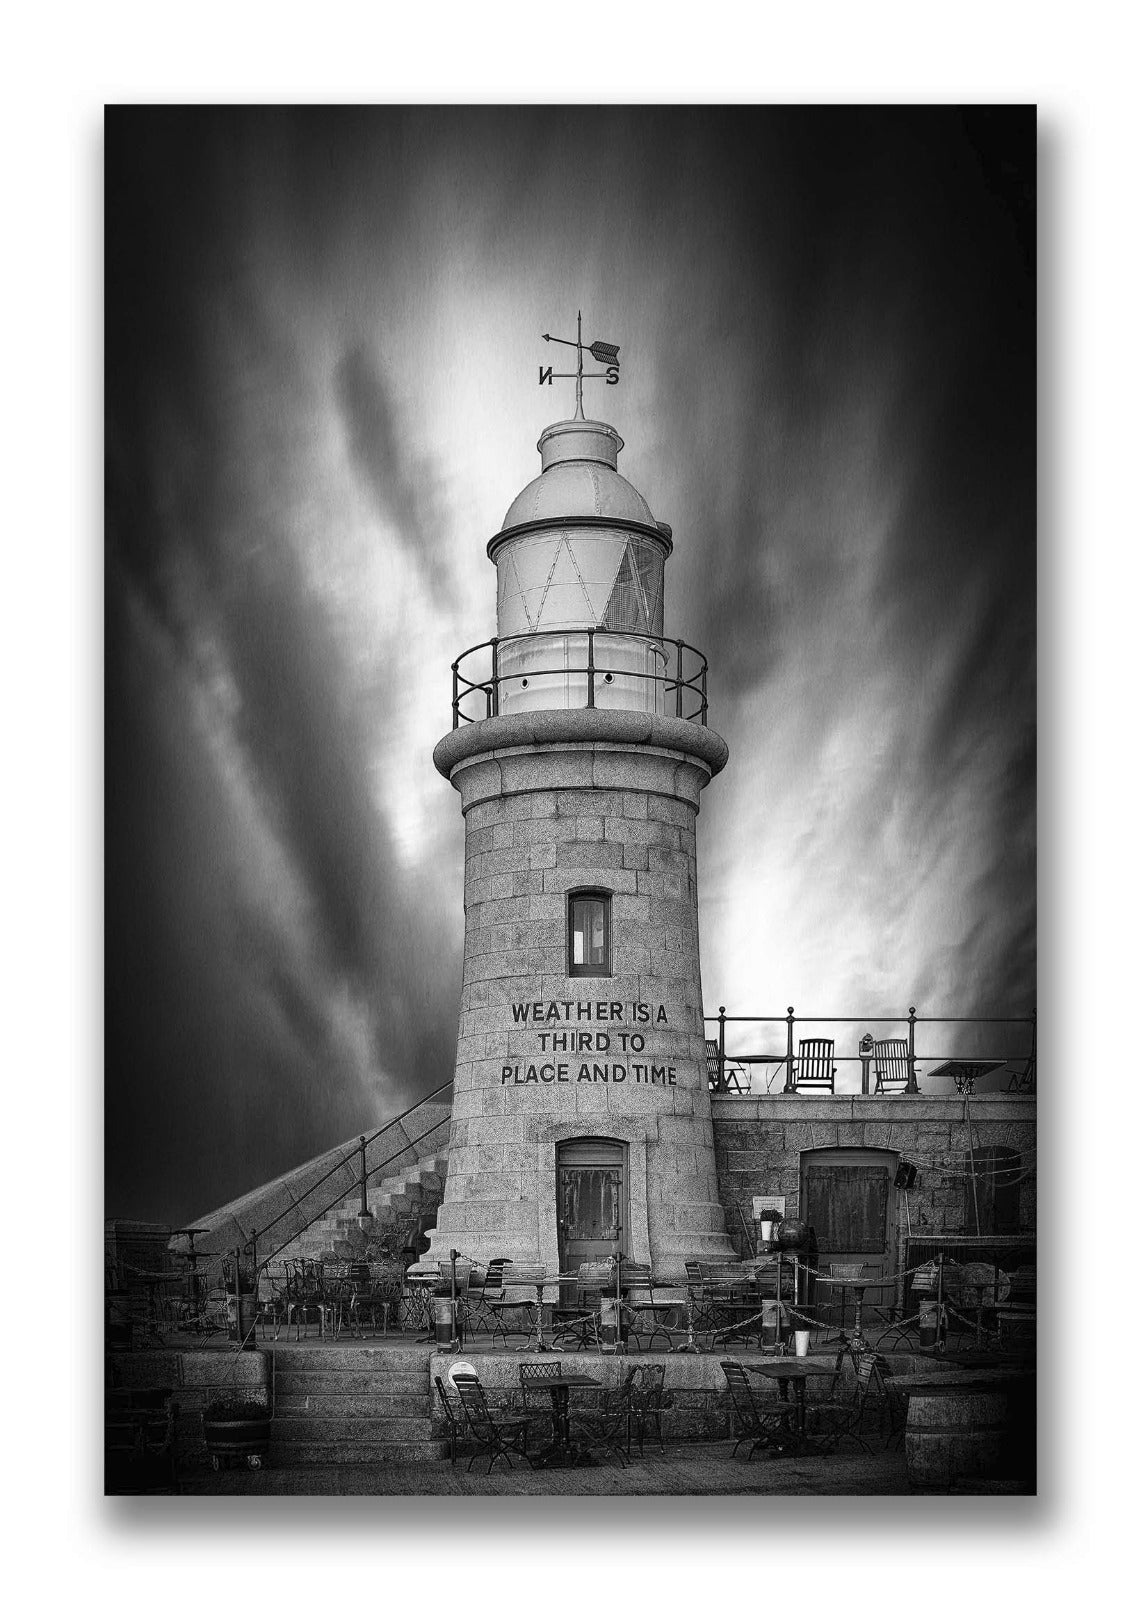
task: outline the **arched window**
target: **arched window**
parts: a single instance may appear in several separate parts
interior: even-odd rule
[[[567,900],[568,972],[571,976],[611,977],[610,938],[610,894],[604,891],[592,889],[572,892]]]
[[[1022,1163],[1019,1152],[1009,1147],[993,1146],[977,1150],[974,1155],[974,1182],[968,1170],[964,1180],[966,1195],[965,1213],[967,1232],[986,1234],[1013,1234],[1019,1232],[1019,1197]]]

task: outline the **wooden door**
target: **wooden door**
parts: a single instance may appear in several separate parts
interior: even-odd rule
[[[834,1149],[802,1153],[800,1213],[815,1230],[819,1253],[818,1268],[823,1273],[835,1264],[862,1266],[864,1280],[890,1279],[896,1275],[898,1238],[898,1193],[893,1186],[898,1156],[884,1149]],[[809,1294],[822,1320],[838,1322],[842,1314],[850,1327],[854,1310],[854,1295],[826,1286]],[[895,1285],[866,1291],[863,1305],[890,1307],[897,1295]]]
[[[575,1273],[583,1262],[603,1259],[626,1249],[628,1172],[627,1145],[617,1140],[580,1139],[562,1142],[557,1148],[557,1217],[561,1272]]]

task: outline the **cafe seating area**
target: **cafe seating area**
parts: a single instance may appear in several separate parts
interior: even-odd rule
[[[778,1305],[777,1256],[726,1263],[690,1262],[685,1285],[656,1284],[639,1263],[607,1259],[560,1280],[537,1262],[448,1262],[444,1271],[332,1253],[326,1259],[273,1261],[260,1269],[256,1296],[222,1290],[223,1322],[207,1331],[184,1315],[186,1297],[170,1296],[171,1323],[147,1319],[144,1348],[195,1349],[225,1363],[236,1346],[235,1303],[248,1300],[254,1315],[241,1340],[281,1372],[276,1390],[283,1460],[298,1461],[311,1395],[316,1424],[335,1431],[342,1407],[347,1435],[369,1446],[364,1417],[415,1416],[424,1450],[467,1474],[548,1473],[567,1468],[616,1470],[621,1478],[637,1462],[669,1464],[701,1445],[725,1463],[780,1469],[783,1460],[832,1456],[885,1461],[916,1433],[917,1472],[948,1473],[942,1459],[931,1461],[947,1427],[958,1451],[1007,1449],[1001,1416],[1024,1371],[1033,1372],[1033,1284],[1028,1269],[1009,1268],[1019,1294],[999,1300],[1000,1274],[981,1286],[982,1263],[925,1255],[910,1272],[904,1303],[947,1308],[931,1329],[916,1317],[860,1327],[852,1300],[846,1322],[816,1322],[811,1301],[794,1304],[791,1272]],[[109,1465],[156,1482],[174,1471],[170,1430],[161,1416],[140,1420],[119,1406],[109,1433]],[[925,1421],[945,1383],[969,1384],[972,1400],[949,1418]],[[230,1289],[245,1290],[243,1275],[230,1274]],[[400,1379],[386,1400],[386,1374]],[[1017,1322],[1002,1314],[1013,1303]]]

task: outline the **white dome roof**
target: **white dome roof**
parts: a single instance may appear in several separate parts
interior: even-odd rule
[[[609,518],[641,524],[657,533],[657,524],[647,503],[640,493],[614,469],[594,461],[572,460],[557,463],[547,468],[517,495],[504,518],[501,531],[548,519],[584,516]]]

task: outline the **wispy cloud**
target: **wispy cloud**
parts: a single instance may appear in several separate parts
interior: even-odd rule
[[[448,660],[492,631],[494,576],[482,546],[537,463],[531,446],[553,407],[535,383],[540,334],[585,311],[589,332],[623,345],[622,386],[588,398],[628,439],[622,468],[676,533],[666,584],[666,627],[708,651],[713,723],[730,740],[730,765],[705,794],[700,838],[705,1002],[743,1010],[1026,1007],[1034,994],[1034,507],[1033,116],[937,110],[394,108],[111,111],[107,130],[107,1206],[185,1219],[356,1131],[450,1075],[462,936],[462,827],[455,796],[431,769],[430,747],[448,725]]]

